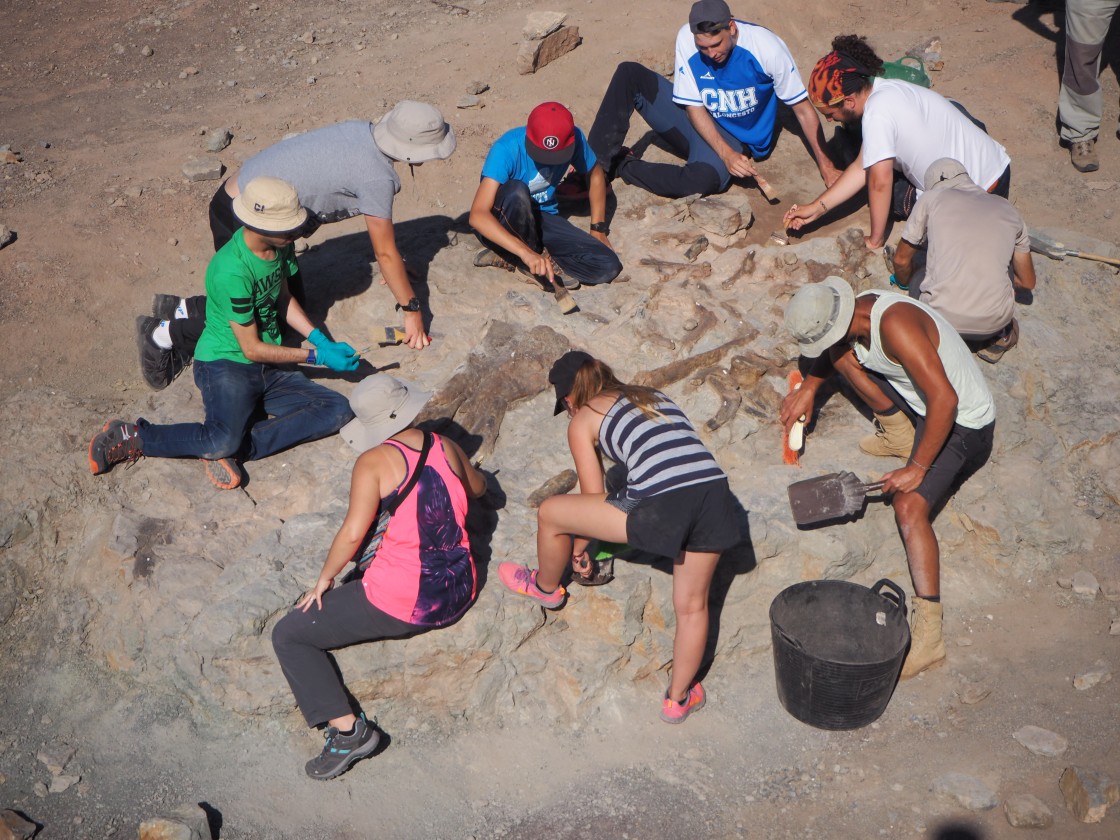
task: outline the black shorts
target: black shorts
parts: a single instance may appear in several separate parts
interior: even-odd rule
[[[689,486],[642,499],[628,514],[626,524],[627,542],[630,546],[652,554],[675,558],[684,550],[695,552],[719,553],[737,544],[741,539],[733,496],[726,478]]]
[[[924,477],[916,492],[924,498],[932,510],[986,463],[993,449],[994,421],[980,429],[971,429],[955,424],[945,444]],[[924,422],[917,424],[914,449],[919,445],[924,427]]]

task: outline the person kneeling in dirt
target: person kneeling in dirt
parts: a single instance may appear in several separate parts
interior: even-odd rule
[[[215,251],[222,249],[241,225],[233,209],[234,200],[252,179],[262,176],[276,177],[292,185],[311,214],[299,237],[310,236],[319,226],[363,215],[381,275],[404,314],[405,344],[419,350],[429,343],[419,306],[396,243],[392,219],[393,200],[401,185],[393,165],[398,162],[413,166],[450,157],[457,145],[454,134],[437,107],[414,101],[402,101],[374,125],[365,120],[347,121],[286,138],[251,157],[222,183],[210,202],[209,215]],[[152,316],[138,316],[136,324],[141,370],[147,384],[157,390],[168,386],[191,358],[205,324],[206,296],[181,297],[173,294],[155,294]],[[293,296],[302,307],[306,305],[298,267],[288,283]]]
[[[455,622],[476,599],[477,575],[465,525],[469,498],[480,498],[486,491],[486,480],[454,441],[409,426],[431,395],[384,374],[374,374],[358,385],[351,400],[356,417],[340,433],[360,454],[353,470],[348,511],[327,555],[316,584],[274,628],[272,638],[275,652],[308,727],[325,726],[325,743],[320,755],[305,765],[311,779],[332,779],[377,748],[381,733],[362,713],[355,714],[328,650],[363,642],[408,636]],[[335,587],[334,580],[352,559],[360,557],[358,577]],[[382,534],[379,544],[367,543],[373,523]],[[384,529],[380,525],[387,508],[393,509]]]
[[[862,143],[859,153],[839,179],[808,205],[793,205],[783,217],[787,228],[798,230],[851,199],[866,187],[871,231],[865,239],[868,248],[879,249],[885,245],[889,218],[907,219],[922,188],[924,175],[934,161],[945,156],[963,162],[972,180],[987,191],[1007,198],[1010,186],[1010,160],[1004,147],[987,135],[985,128],[960,105],[920,85],[903,80],[883,78],[884,63],[862,36],[847,35],[834,38],[831,52],[818,61],[810,75],[808,88],[811,102],[830,121],[838,121],[846,127],[861,129]]]
[[[606,219],[606,178],[582,131],[575,126],[571,112],[558,102],[545,102],[533,109],[525,126],[509,130],[492,145],[482,169],[481,180],[471,206],[469,222],[485,247],[476,255],[474,265],[519,270],[547,289],[557,282],[569,289],[611,282],[623,268],[608,238],[609,228]],[[558,214],[555,190],[570,166],[590,178],[591,231],[586,233]]]
[[[299,362],[324,365],[335,371],[355,371],[359,361],[352,346],[328,339],[310,320],[290,294],[287,281],[296,268],[292,245],[308,216],[291,185],[275,178],[261,177],[250,181],[234,203],[234,211],[243,225],[211,260],[205,277],[208,301],[206,325],[197,345],[194,378],[202,396],[206,422],[156,426],[141,418],[135,424],[113,419],[89,442],[88,457],[92,474],[106,473],[114,464],[142,457],[191,457],[203,460],[209,479],[222,490],[236,488],[242,479],[236,459],[255,460],[335,433],[353,417],[345,397],[286,367]],[[281,345],[280,317],[316,347],[310,350]]]
[[[841,374],[878,417],[913,414],[918,429],[905,466],[883,475],[883,493],[888,494],[906,553],[914,590],[911,647],[901,673],[906,679],[944,660],[946,655],[942,634],[942,606],[940,600],[939,546],[930,521],[941,503],[987,461],[992,449],[995,409],[990,391],[967,346],[947,320],[925,304],[893,292],[868,291],[857,296],[843,279],[831,276],[820,283],[807,285],[796,293],[786,308],[786,327],[799,344],[802,356],[815,360],[801,387],[784,399],[779,417],[786,430],[800,418],[811,419],[818,390],[833,370]]]
[[[767,28],[734,19],[725,0],[702,0],[692,5],[688,24],[678,30],[674,82],[635,62],[621,62],[609,83],[588,136],[591,146],[613,180],[614,176],[657,195],[674,198],[700,193],[706,195],[727,190],[732,177],[757,177],[754,161],[769,157],[775,144],[779,100],[791,108],[827,187],[841,176],[824,150],[825,142],[819,118],[810,101],[792,56],[784,42]],[[684,165],[642,161],[623,145],[633,112],[637,111],[662,142],[687,161]],[[562,198],[579,193],[567,183],[561,189]]]
[[[702,663],[708,632],[708,591],[722,552],[740,542],[735,506],[726,476],[679,407],[657,389],[620,383],[609,366],[582,351],[569,351],[553,365],[548,378],[556,393],[555,413],[569,412],[568,440],[578,475],[580,492],[549,497],[538,509],[538,571],[510,561],[499,564],[498,576],[509,589],[551,610],[562,606],[568,594],[560,582],[570,564],[594,572],[586,552],[590,539],[607,540],[660,556],[673,558],[673,595],[676,625],[670,683],[662,702],[661,717],[666,723],[680,723],[705,704],[705,691],[696,676]],[[627,469],[626,486],[617,492],[606,493],[600,451]]]
[[[931,165],[924,176],[924,192],[917,202],[892,257],[894,270],[891,282],[940,313],[968,343],[981,346],[977,355],[986,362],[995,363],[1017,343],[1019,330],[1014,314],[1016,294],[1032,291],[1036,284],[1028,230],[1022,216],[1005,198],[985,192],[971,180],[961,162],[944,157]],[[914,257],[926,245],[924,274],[915,274]]]

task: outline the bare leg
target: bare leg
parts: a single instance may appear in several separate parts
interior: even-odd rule
[[[891,502],[895,515],[897,526],[904,545],[915,594],[921,597],[935,597],[940,595],[939,574],[939,546],[930,521],[930,508],[925,499],[916,492],[894,494]]]
[[[676,628],[673,650],[673,663],[669,693],[670,698],[678,702],[684,701],[700,667],[706,645],[708,630],[708,598],[710,586],[720,555],[716,553],[699,553],[685,551],[675,562],[673,574],[673,602],[676,619]]]
[[[616,542],[626,542],[626,513],[604,502],[607,494],[598,494],[573,494],[553,496],[542,503],[538,511],[537,550],[538,563],[537,584],[543,591],[550,592],[555,590],[572,558],[573,535]]]
[[[358,718],[353,714],[348,714],[341,717],[329,720],[327,724],[336,728],[342,732],[348,732],[353,728]]]
[[[854,353],[850,348],[846,348],[841,352],[837,352],[834,347],[832,351],[832,360],[835,370],[842,375],[872,411],[881,413],[890,411],[894,405],[856,359]]]

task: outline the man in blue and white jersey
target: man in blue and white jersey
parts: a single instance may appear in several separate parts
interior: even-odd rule
[[[779,100],[792,108],[826,186],[834,182],[841,174],[825,153],[823,130],[789,50],[778,36],[761,26],[734,19],[725,0],[701,0],[692,6],[688,24],[679,30],[676,45],[676,69],[673,83],[638,63],[624,62],[618,66],[605,94],[587,140],[610,176],[666,197],[716,193],[727,189],[732,177],[757,177],[753,162],[768,157],[773,149]],[[637,159],[623,144],[633,112],[637,111],[668,146],[687,161],[685,165],[651,163]]]

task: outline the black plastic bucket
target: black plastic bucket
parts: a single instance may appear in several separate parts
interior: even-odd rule
[[[860,728],[876,720],[886,708],[893,693],[910,640],[903,590],[890,580],[882,579],[871,588],[845,581],[823,580],[798,583],[782,591],[773,601],[770,610],[777,691],[781,704],[793,717],[812,726],[831,731]]]

